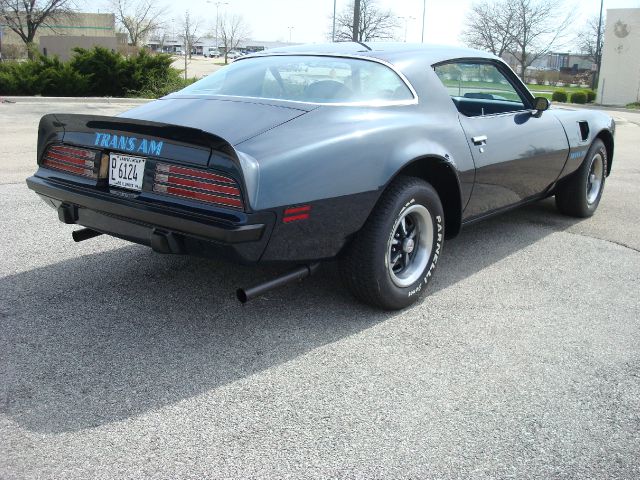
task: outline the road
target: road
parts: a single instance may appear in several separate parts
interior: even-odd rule
[[[219,62],[224,62],[224,57],[212,58],[206,58],[202,56],[197,56],[195,55],[190,58],[187,58],[187,65],[186,67],[188,78],[201,78],[215,72],[223,66],[216,64]],[[184,56],[175,56],[172,65],[176,69],[184,71],[185,69],[185,61]]]
[[[471,227],[446,245],[430,296],[414,307],[397,313],[378,312],[355,302],[341,287],[335,265],[325,265],[316,276],[241,307],[234,299],[234,289],[268,277],[275,270],[240,267],[200,259],[156,254],[147,248],[104,236],[74,245],[70,226],[59,223],[54,212],[27,189],[23,179],[34,171],[37,120],[43,113],[55,111],[112,114],[128,109],[127,103],[30,103],[0,104],[0,231],[0,479],[223,478],[640,478],[640,237],[640,114],[613,112],[619,123],[613,170],[596,216],[582,221],[560,216],[551,199]]]

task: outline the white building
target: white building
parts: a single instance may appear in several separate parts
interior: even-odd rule
[[[600,78],[598,89],[598,102],[605,105],[615,105],[622,106],[635,102],[640,102],[640,7],[630,9],[607,9],[607,20]]]
[[[146,46],[155,52],[161,51],[165,53],[181,53],[184,48],[182,39],[152,39],[147,42]],[[254,40],[241,41],[238,50],[244,53],[254,52],[274,48],[298,44],[294,43],[255,40]],[[225,51],[222,45],[213,38],[206,37],[201,39],[193,45],[193,54],[198,55],[210,55],[215,52],[221,53]]]

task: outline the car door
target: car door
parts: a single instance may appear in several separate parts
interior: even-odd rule
[[[464,213],[464,219],[468,220],[540,195],[556,181],[565,163],[568,153],[568,141],[562,125],[556,117],[549,112],[543,112],[539,116],[533,108],[533,98],[509,68],[500,62],[488,59],[466,59],[434,65],[434,70],[446,88],[459,112],[459,118],[472,154],[476,169],[475,180],[472,195]]]

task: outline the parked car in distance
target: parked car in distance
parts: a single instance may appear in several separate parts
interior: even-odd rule
[[[400,309],[410,305],[427,292],[447,239],[456,236],[464,226],[519,206],[553,196],[560,213],[585,218],[595,213],[613,164],[615,123],[599,111],[551,107],[545,98],[535,98],[502,59],[476,50],[405,44],[339,43],[288,47],[245,56],[180,91],[115,116],[47,114],[40,121],[36,172],[26,183],[56,210],[62,222],[84,226],[73,234],[78,242],[104,233],[152,247],[156,252],[210,256],[245,263],[279,263],[296,266],[289,272],[253,287],[238,289],[238,298],[244,302],[270,289],[308,276],[325,260],[337,259],[345,284],[359,300],[384,309]]]

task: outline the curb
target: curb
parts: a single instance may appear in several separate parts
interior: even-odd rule
[[[119,104],[123,103],[128,104],[146,104],[154,99],[128,98],[106,97],[52,97],[30,96],[0,96],[0,103],[92,103],[115,104]]]

